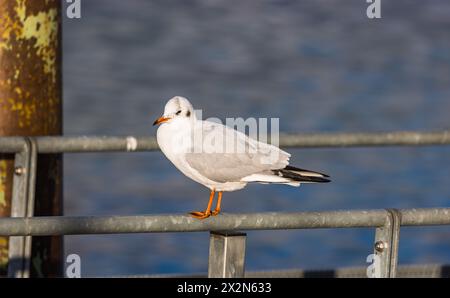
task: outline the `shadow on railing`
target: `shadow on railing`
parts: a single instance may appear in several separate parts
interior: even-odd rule
[[[299,269],[281,270],[253,271],[246,271],[244,275],[245,278],[363,278],[367,277],[367,267],[349,267],[347,268],[317,270],[297,270]],[[430,264],[422,264],[420,265],[409,265],[399,266],[397,272],[397,278],[450,278],[450,265]],[[209,275],[206,273],[197,273],[195,274],[161,274],[139,275],[115,276],[105,276],[106,278],[110,277],[125,278],[205,278]]]

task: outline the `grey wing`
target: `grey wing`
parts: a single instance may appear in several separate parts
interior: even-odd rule
[[[200,141],[194,142],[194,152],[185,154],[186,161],[190,166],[204,176],[211,180],[222,183],[227,182],[236,182],[247,176],[269,170],[277,169],[281,169],[287,166],[290,155],[276,147],[250,138],[244,134],[221,124],[211,122],[203,121],[203,125],[194,129],[201,130],[202,137]]]

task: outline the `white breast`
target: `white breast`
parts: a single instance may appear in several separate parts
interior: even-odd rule
[[[158,128],[157,135],[157,141],[161,150],[170,161],[185,175],[195,181],[211,189],[218,191],[232,191],[242,189],[248,183],[244,181],[233,181],[222,183],[211,180],[190,166],[186,159],[186,154],[193,152],[193,140],[191,132],[194,127],[202,124],[200,121],[195,123],[188,120],[180,119],[174,119],[169,122],[163,124]]]
[[[163,124],[158,128],[157,135],[157,141],[161,150],[168,159],[185,175],[195,181],[207,187],[212,189],[216,183],[199,174],[196,170],[192,169],[187,163],[185,159],[185,154],[192,151],[192,141],[189,127],[189,123],[180,123],[183,121],[178,121],[179,123],[176,122]]]

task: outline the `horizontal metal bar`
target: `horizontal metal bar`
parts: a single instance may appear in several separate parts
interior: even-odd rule
[[[0,153],[17,153],[25,151],[26,149],[27,142],[25,137],[0,137]]]
[[[357,211],[302,212],[290,213],[263,213],[241,214],[224,214],[203,220],[195,219],[187,215],[112,216],[86,217],[45,217],[23,218],[0,218],[0,236],[26,236],[98,234],[135,233],[182,232],[212,231],[261,230],[298,229],[335,228],[381,227],[385,223],[389,215],[386,210],[363,210]],[[450,225],[450,208],[437,208],[435,209],[418,209],[398,210],[402,214],[401,221],[401,226],[438,225]]]
[[[155,137],[110,137],[102,136],[98,137],[94,136],[91,137],[83,136],[77,137],[36,137],[37,144],[39,153],[70,153],[93,152],[109,152],[144,151],[159,150]],[[16,137],[0,137],[0,152],[5,153],[14,153],[20,151],[23,146],[24,138]]]
[[[357,147],[380,146],[415,146],[438,145],[450,145],[450,131],[443,131],[439,132],[397,132],[375,133],[337,133],[280,135],[280,146],[285,148],[292,147],[303,148],[318,147]],[[70,153],[93,152],[148,151],[159,150],[155,137],[116,137],[78,136],[76,137],[37,137],[38,153]],[[25,145],[24,139],[19,137],[0,137],[0,152],[5,153],[15,153],[21,151]]]
[[[280,136],[280,145],[283,147],[317,147],[360,147],[383,146],[416,146],[439,145],[450,145],[450,131],[430,132],[400,131],[396,132],[372,133],[333,133],[311,134],[306,134],[288,135]]]

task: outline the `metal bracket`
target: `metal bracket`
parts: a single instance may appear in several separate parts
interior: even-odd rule
[[[244,273],[245,249],[246,243],[246,234],[238,232],[210,232],[210,249],[209,253],[208,276],[210,278],[244,278]]]
[[[378,273],[376,277],[387,278],[392,278],[396,277],[397,270],[399,237],[401,218],[401,213],[395,209],[386,209],[387,217],[385,225],[381,227],[376,228],[374,249],[375,261],[379,262]]]
[[[15,154],[15,159],[13,185],[11,208],[11,217],[32,217],[34,213],[34,206],[35,186],[37,162],[37,144],[35,138],[24,137],[25,144],[23,150]],[[32,236],[15,236],[9,238],[9,254],[8,277],[13,277],[26,278],[30,276],[30,266],[32,239]]]

